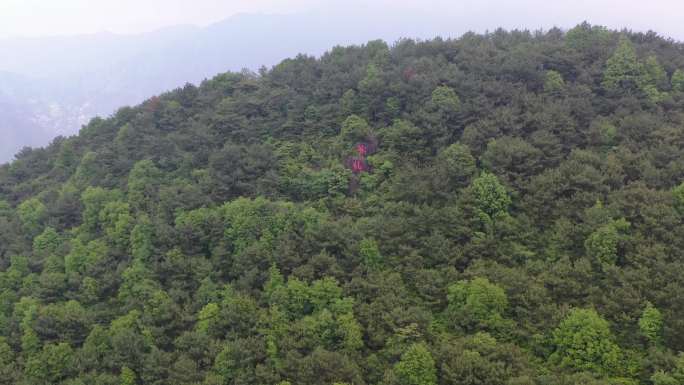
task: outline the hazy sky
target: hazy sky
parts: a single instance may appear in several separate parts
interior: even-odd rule
[[[433,15],[436,23],[444,28],[450,19],[455,21],[454,30],[469,30],[480,31],[501,26],[508,28],[522,27],[531,29],[548,28],[553,26],[568,27],[584,20],[614,28],[629,27],[636,30],[654,30],[664,35],[684,41],[684,1],[680,0],[517,0],[292,0],[0,0],[0,37],[66,35],[107,31],[119,33],[135,33],[154,30],[166,26],[181,24],[206,25],[238,13],[289,13],[316,10],[351,13],[368,13],[382,17],[383,9],[391,9],[396,13],[409,13],[414,12]]]
[[[315,0],[135,0],[0,0],[0,36],[41,36],[90,33],[105,31],[120,33],[134,33],[148,31],[171,25],[184,24],[204,25],[215,22],[237,13],[255,12],[281,13],[302,11],[314,4]]]

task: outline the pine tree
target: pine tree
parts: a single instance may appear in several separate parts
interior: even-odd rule
[[[604,73],[603,86],[606,90],[612,93],[628,92],[633,92],[637,91],[644,75],[644,71],[643,66],[639,63],[634,46],[628,38],[623,36],[612,56],[608,59]]]

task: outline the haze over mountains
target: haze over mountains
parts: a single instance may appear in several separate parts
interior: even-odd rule
[[[218,73],[245,68],[255,71],[262,66],[269,66],[300,53],[318,55],[335,45],[359,44],[379,38],[391,43],[403,37],[424,38],[458,36],[470,30],[482,32],[500,26],[506,28],[543,28],[573,26],[582,20],[582,6],[561,6],[552,13],[546,13],[542,21],[529,12],[541,12],[541,8],[499,6],[496,10],[487,4],[465,1],[450,5],[435,0],[431,6],[411,6],[401,3],[330,2],[318,9],[303,13],[284,15],[247,14],[237,15],[205,27],[177,26],[137,35],[121,35],[105,33],[65,37],[0,39],[0,69],[0,162],[8,161],[24,146],[43,146],[59,135],[75,134],[85,122],[96,115],[107,116],[122,106],[136,104],[153,95],[190,83],[197,83]],[[613,27],[625,21],[613,19]],[[610,20],[602,20],[603,24],[611,25]],[[601,12],[601,5],[592,8]]]
[[[356,20],[359,24],[352,29],[334,22],[335,15],[318,13],[289,15],[238,15],[206,27],[178,26],[138,35],[118,35],[110,33],[50,38],[20,38],[0,40],[0,52],[12,52],[0,58],[0,131],[3,135],[0,145],[0,162],[9,161],[22,146],[45,146],[54,136],[74,134],[91,118],[97,115],[107,116],[121,106],[136,104],[153,95],[190,83],[197,83],[220,72],[244,69],[256,70],[263,65],[270,66],[285,58],[301,53],[320,54],[333,45],[363,43],[371,39],[382,38],[392,41],[404,36],[398,30],[408,16],[385,15],[381,29],[369,20]],[[413,27],[404,28],[408,37],[428,37],[438,32],[434,23],[424,32],[420,26],[426,23],[418,23]]]

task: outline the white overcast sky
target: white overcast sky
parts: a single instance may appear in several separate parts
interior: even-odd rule
[[[239,13],[292,13],[318,10],[351,14],[358,13],[377,15],[380,23],[384,12],[403,14],[421,13],[435,18],[435,24],[443,26],[450,20],[454,20],[454,31],[474,30],[479,32],[497,27],[538,29],[556,26],[567,28],[584,20],[614,28],[628,27],[639,31],[654,30],[660,34],[684,41],[684,0],[456,0],[170,0],[0,0],[0,37],[73,35],[106,31],[124,34],[140,33],[178,24],[206,25]]]

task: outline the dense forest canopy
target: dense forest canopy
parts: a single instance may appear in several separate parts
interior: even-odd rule
[[[653,34],[612,31],[585,23],[568,31],[471,33],[454,40],[371,42],[363,46],[336,47],[319,58],[299,56],[257,73],[224,73],[197,86],[188,85],[84,126],[77,137],[58,138],[47,148],[23,151],[13,163],[0,167],[0,384],[330,384],[430,385],[435,384],[639,384],[684,385],[684,170],[684,45]]]

